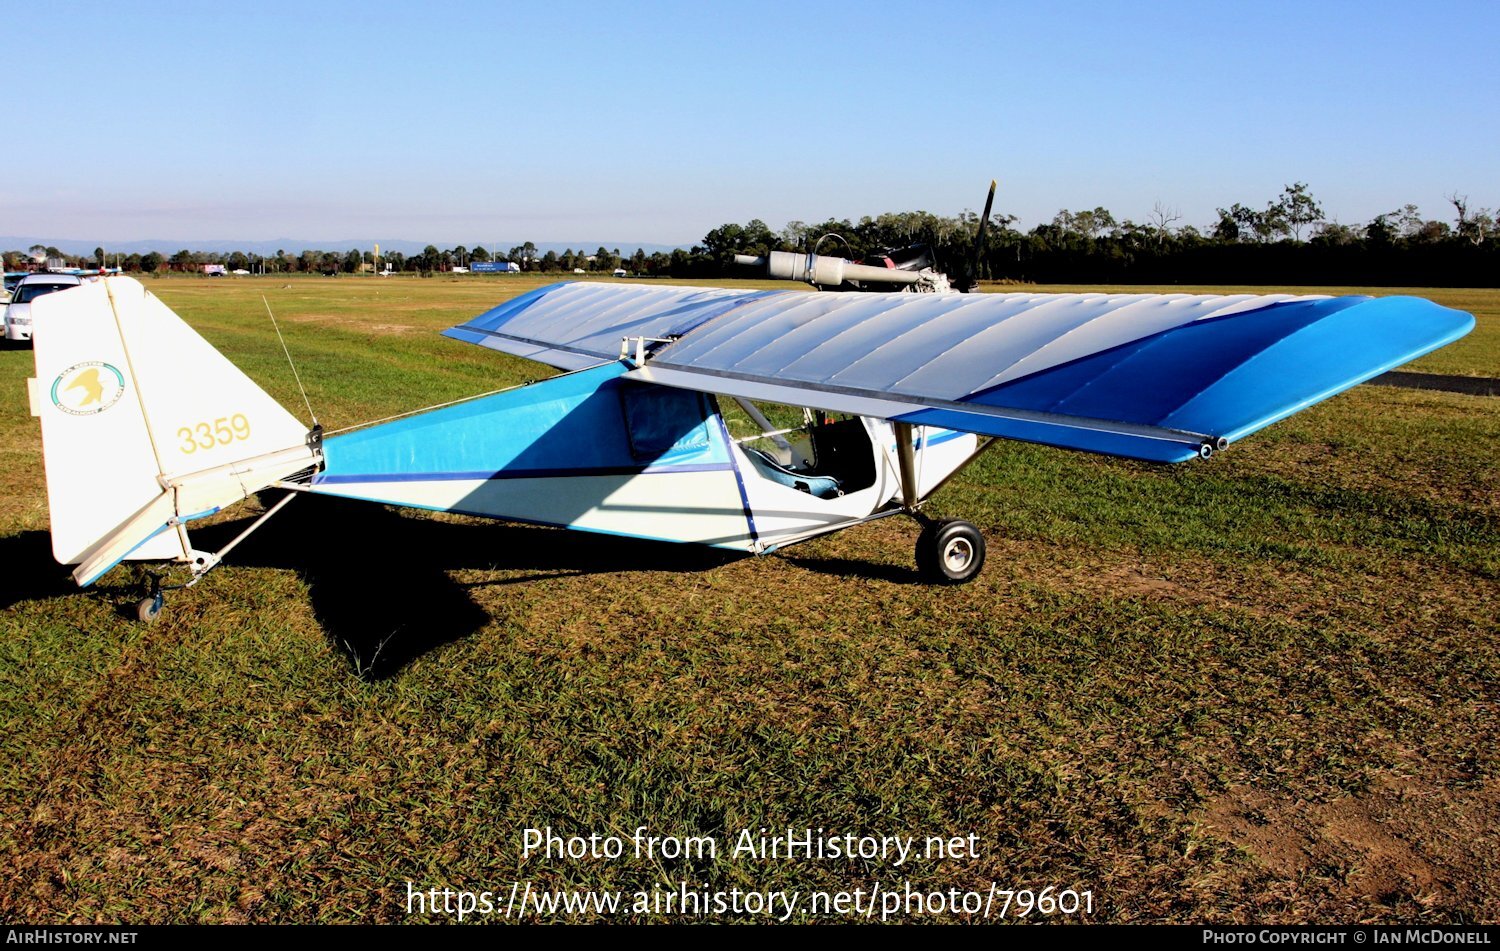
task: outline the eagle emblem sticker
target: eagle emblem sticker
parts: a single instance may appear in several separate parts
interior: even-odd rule
[[[112,365],[98,361],[88,361],[69,367],[56,378],[51,388],[52,402],[63,412],[77,416],[95,415],[112,407],[122,397],[125,387],[123,374]]]

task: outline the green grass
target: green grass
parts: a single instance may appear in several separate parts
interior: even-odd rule
[[[937,499],[937,512],[973,519],[990,537],[990,563],[975,584],[944,591],[913,583],[911,523],[887,519],[761,559],[727,560],[688,550],[302,498],[193,590],[176,593],[155,627],[123,618],[129,572],[117,568],[95,592],[78,593],[49,556],[38,431],[20,396],[30,352],[1,352],[0,543],[5,569],[0,635],[0,918],[55,921],[402,921],[406,885],[507,890],[516,879],[551,887],[642,887],[684,879],[720,887],[853,888],[908,879],[926,889],[1071,886],[1095,891],[1094,921],[1500,920],[1500,643],[1495,616],[1500,579],[1500,400],[1364,386],[1276,425],[1209,462],[1162,469],[1013,443],[999,446]],[[320,418],[332,429],[548,374],[542,367],[439,337],[436,332],[538,283],[528,279],[155,280],[147,285],[290,408],[302,405],[259,298],[274,307]],[[566,861],[519,858],[524,827],[624,833],[644,823],[658,833],[723,835],[758,826],[980,836],[981,858],[889,869],[836,863]],[[1480,315],[1477,333],[1419,363],[1432,372],[1500,376],[1500,292],[1419,291]],[[205,530],[201,544],[221,543],[254,513],[248,504]]]

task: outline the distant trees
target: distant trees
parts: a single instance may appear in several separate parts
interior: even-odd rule
[[[1386,216],[1393,221],[1398,232],[1402,237],[1409,238],[1415,237],[1421,230],[1424,223],[1420,210],[1416,205],[1410,203]]]
[[[1234,243],[1248,238],[1261,243],[1268,241],[1282,230],[1283,222],[1278,209],[1273,202],[1265,211],[1259,211],[1236,202],[1228,209],[1216,209],[1219,216],[1213,234],[1216,239],[1228,243]]]
[[[1275,205],[1282,227],[1290,230],[1294,241],[1301,242],[1302,230],[1321,221],[1323,214],[1322,208],[1311,195],[1306,184],[1299,182],[1285,187],[1281,196]]]
[[[1301,242],[1303,232],[1323,219],[1323,210],[1304,183],[1299,182],[1285,187],[1281,195],[1260,211],[1236,202],[1229,209],[1217,208],[1218,219],[1213,230],[1213,237],[1218,240],[1231,243],[1249,238],[1261,243],[1288,238],[1295,242]]]
[[[734,254],[762,255],[781,246],[781,241],[762,220],[757,218],[742,226],[735,223],[727,223],[711,230],[703,239],[703,248],[722,267],[732,266]]]
[[[600,246],[592,256],[593,260],[589,262],[589,269],[596,271],[612,271],[618,267],[619,261],[618,250],[612,251]]]
[[[1181,224],[1181,214],[1158,201],[1144,224],[1118,217],[1102,206],[1079,211],[1065,209],[1024,233],[1014,228],[1014,215],[993,214],[979,261],[979,277],[1047,282],[1455,284],[1494,285],[1500,278],[1500,238],[1494,211],[1470,208],[1466,196],[1451,195],[1458,224],[1426,219],[1415,206],[1406,206],[1355,226],[1329,221],[1306,182],[1294,182],[1261,207],[1239,202],[1217,210],[1217,220],[1204,230]],[[796,219],[775,233],[756,219],[747,224],[726,223],[707,232],[700,247],[647,259],[647,272],[687,277],[742,273],[727,263],[729,254],[782,250],[810,250],[827,233],[837,233],[842,240],[822,240],[819,251],[858,259],[877,250],[922,242],[931,246],[938,268],[962,280],[972,254],[979,217],[970,211],[952,216],[904,212],[810,224]]]
[[[523,271],[536,270],[536,259],[539,253],[534,243],[528,241],[512,248],[504,259],[519,264]]]
[[[1076,234],[1088,239],[1097,239],[1101,234],[1119,227],[1111,213],[1102,207],[1097,207],[1090,211],[1071,212],[1066,209],[1060,210],[1052,221],[1053,227],[1065,234]]]
[[[1455,192],[1446,197],[1454,206],[1457,217],[1457,233],[1459,237],[1477,246],[1500,236],[1500,230],[1497,226],[1496,215],[1488,208],[1481,208],[1471,212],[1468,207],[1468,197]]]
[[[979,257],[978,278],[1045,282],[1150,283],[1295,283],[1495,285],[1500,279],[1500,226],[1495,209],[1472,207],[1466,194],[1448,194],[1455,222],[1429,219],[1412,203],[1358,224],[1330,221],[1305,182],[1294,182],[1261,207],[1240,202],[1216,210],[1217,218],[1204,229],[1182,224],[1180,211],[1158,200],[1143,223],[1120,218],[1102,206],[1076,211],[1065,209],[1027,231],[1016,229],[1016,216],[1001,211],[992,214]],[[812,250],[859,259],[876,252],[920,244],[930,247],[936,266],[960,282],[967,280],[980,218],[971,210],[948,216],[917,210],[815,222],[793,219],[777,231],[757,217],[745,223],[727,222],[711,229],[697,246],[647,254],[639,247],[626,258],[619,249],[541,251],[529,240],[502,252],[459,245],[445,250],[429,243],[420,254],[383,253],[381,261],[395,271],[433,273],[460,263],[510,260],[529,272],[569,274],[578,269],[606,273],[622,267],[637,275],[705,278],[745,274],[733,264],[733,255]],[[167,268],[193,273],[206,263],[273,273],[358,273],[375,259],[368,251],[304,249],[294,257],[283,249],[266,258],[235,251],[225,254],[181,249],[167,258],[156,252],[121,257],[124,269],[151,274]],[[80,267],[91,260],[37,244],[26,250],[3,253],[8,269],[53,256]],[[106,261],[103,247],[94,249],[93,263]]]
[[[1315,227],[1311,237],[1311,241],[1318,244],[1328,246],[1350,246],[1360,241],[1360,232],[1353,227],[1333,221],[1320,221]]]
[[[1171,236],[1173,224],[1182,218],[1181,214],[1174,208],[1166,206],[1157,200],[1148,219],[1153,234],[1159,248]]]

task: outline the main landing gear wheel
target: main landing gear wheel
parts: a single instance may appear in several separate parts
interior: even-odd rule
[[[916,543],[916,559],[919,573],[930,582],[945,584],[963,584],[975,578],[984,564],[986,549],[984,537],[977,527],[968,522],[960,520],[945,520],[926,524]]]

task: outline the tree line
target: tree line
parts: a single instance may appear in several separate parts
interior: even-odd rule
[[[168,256],[155,252],[120,254],[107,253],[103,247],[96,248],[92,255],[69,255],[52,246],[34,245],[25,251],[3,251],[3,263],[6,271],[19,271],[48,263],[85,269],[116,268],[131,273],[201,272],[204,265],[221,265],[232,271],[242,270],[254,273],[296,273],[351,274],[385,269],[388,264],[393,272],[443,273],[478,262],[515,261],[525,270],[564,271],[582,270],[611,272],[623,266],[642,274],[649,273],[647,255],[638,248],[633,256],[623,257],[619,249],[574,250],[539,252],[534,243],[527,242],[504,253],[493,253],[481,246],[469,249],[461,245],[443,251],[429,244],[421,253],[382,252],[377,263],[372,249],[353,249],[343,252],[309,248],[295,254],[279,249],[273,256],[237,251],[225,253],[183,249]]]
[[[1297,181],[1264,205],[1230,204],[1205,228],[1182,224],[1178,211],[1158,203],[1144,222],[1116,218],[1108,209],[1060,210],[1051,220],[1024,231],[1015,227],[1016,215],[993,213],[980,250],[977,275],[969,275],[980,216],[969,210],[952,217],[917,211],[809,223],[795,220],[775,231],[760,219],[717,226],[690,248],[648,254],[638,248],[628,256],[615,249],[540,251],[532,241],[505,250],[428,245],[420,254],[387,252],[376,262],[371,249],[279,251],[274,255],[180,251],[168,256],[157,254],[70,256],[41,246],[4,253],[6,270],[19,269],[42,253],[77,267],[121,266],[127,272],[201,271],[205,263],[258,273],[360,273],[380,269],[429,275],[488,261],[513,262],[526,272],[556,273],[628,271],[631,275],[712,278],[744,274],[733,263],[734,254],[816,250],[857,259],[918,244],[930,247],[937,267],[962,282],[972,279],[1048,283],[1328,284],[1494,286],[1500,278],[1500,227],[1495,210],[1471,207],[1466,195],[1450,194],[1453,220],[1429,219],[1412,203],[1355,225],[1329,220],[1306,184]]]
[[[1242,284],[1310,284],[1494,286],[1500,281],[1500,223],[1493,209],[1472,207],[1465,195],[1449,195],[1453,221],[1426,218],[1412,203],[1355,225],[1329,220],[1306,184],[1297,181],[1264,205],[1233,204],[1216,210],[1216,219],[1205,228],[1182,224],[1179,212],[1158,202],[1144,222],[1116,218],[1108,209],[1061,210],[1049,221],[1023,231],[1015,227],[1016,215],[993,213],[980,250],[977,275],[970,275],[980,216],[970,211],[951,217],[916,211],[814,223],[795,221],[775,232],[759,219],[716,227],[690,253],[686,276],[731,274],[733,255],[814,249],[857,259],[886,250],[924,243],[931,248],[938,268],[961,283],[973,279],[1043,283]]]

